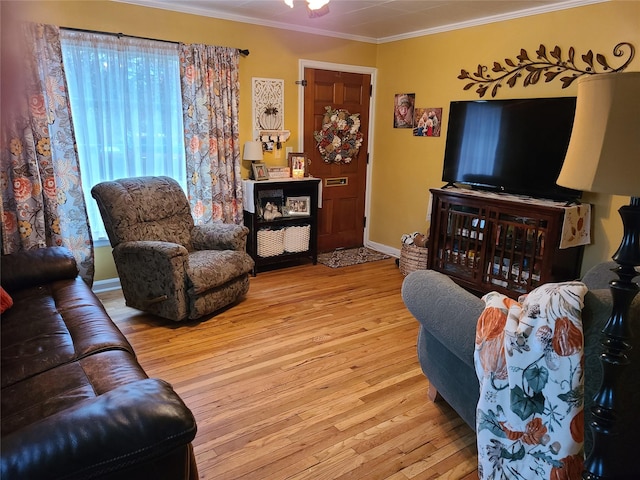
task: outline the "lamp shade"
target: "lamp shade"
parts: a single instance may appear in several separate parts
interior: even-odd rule
[[[577,102],[573,128],[566,156],[556,184],[578,190],[606,193],[640,198],[640,72],[625,72],[621,73],[598,74],[578,79]]]
[[[248,141],[244,143],[244,148],[243,159],[246,160],[255,161],[259,161],[263,160],[263,156],[262,143],[259,141]]]

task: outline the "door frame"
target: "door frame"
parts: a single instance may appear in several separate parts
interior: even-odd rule
[[[366,151],[369,153],[369,157],[366,169],[365,204],[365,217],[367,220],[364,228],[363,237],[363,245],[369,247],[373,246],[369,239],[371,192],[371,175],[374,158],[373,143],[373,139],[375,112],[375,105],[377,82],[377,68],[361,66],[318,61],[303,59],[299,59],[299,79],[304,79],[304,72],[305,68],[329,70],[352,73],[367,74],[371,76],[371,82],[372,88],[369,106],[369,125],[367,135],[368,142]],[[304,152],[304,90],[304,86],[300,83],[298,91],[298,146],[296,151]]]

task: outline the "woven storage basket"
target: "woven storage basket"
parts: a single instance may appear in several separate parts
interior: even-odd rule
[[[399,264],[400,273],[405,276],[414,271],[427,269],[428,248],[420,247],[410,244],[403,244],[401,250]]]
[[[257,231],[257,254],[261,257],[270,257],[280,255],[284,252],[284,236],[285,230],[283,229],[274,230],[268,229],[262,229]]]
[[[299,226],[290,226],[285,229],[284,238],[284,250],[291,253],[307,251],[309,249],[310,231],[310,225],[303,225]]]

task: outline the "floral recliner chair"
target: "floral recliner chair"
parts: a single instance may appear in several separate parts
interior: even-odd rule
[[[176,321],[200,318],[233,303],[247,293],[249,286],[249,275],[255,263],[246,252],[247,228],[239,225],[218,223],[196,226],[190,212],[190,206],[183,190],[176,181],[168,177],[138,177],[105,182],[95,185],[91,192],[98,205],[112,247],[112,251],[127,306]]]

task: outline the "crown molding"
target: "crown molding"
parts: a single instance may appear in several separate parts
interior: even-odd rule
[[[162,3],[158,3],[153,0],[110,0],[119,3],[124,3],[133,5],[177,12],[224,20],[250,24],[267,27],[325,36],[369,43],[378,43],[375,38],[337,32],[333,32],[328,30],[293,25],[281,22],[270,21],[257,18],[236,15],[210,8],[203,8],[187,6],[178,2],[172,4]]]
[[[565,2],[550,4],[503,14],[485,17],[468,21],[455,23],[427,29],[419,30],[398,35],[376,38],[307,27],[231,14],[218,10],[213,7],[209,8],[193,7],[180,2],[166,3],[159,3],[153,0],[110,0],[118,3],[122,3],[177,12],[225,20],[299,32],[363,42],[368,43],[381,44],[430,35],[509,20],[553,12],[595,4],[608,2],[613,0],[569,0]]]
[[[569,0],[565,2],[552,4],[511,12],[507,14],[503,14],[485,17],[463,22],[456,23],[428,29],[411,32],[404,34],[380,38],[376,39],[376,43],[380,44],[446,32],[510,20],[548,13],[595,4],[608,2],[613,0]]]

